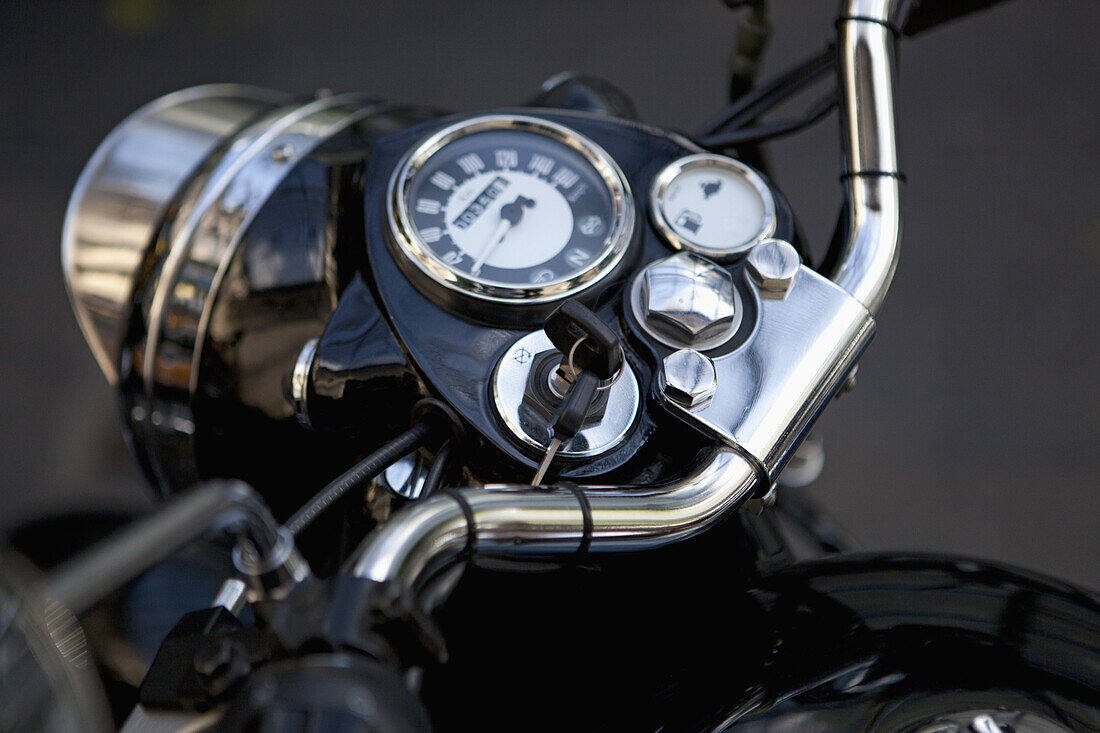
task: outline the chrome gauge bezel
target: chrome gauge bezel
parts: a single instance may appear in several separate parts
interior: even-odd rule
[[[737,160],[725,156],[709,153],[699,153],[675,160],[663,169],[655,178],[650,190],[650,208],[652,221],[664,239],[675,249],[691,251],[721,261],[726,261],[746,253],[763,240],[774,236],[777,226],[776,202],[769,186],[755,170]],[[676,178],[685,172],[694,168],[715,166],[726,169],[744,178],[760,195],[764,211],[762,226],[755,237],[748,241],[731,247],[715,248],[694,242],[676,232],[667,218],[663,206],[669,187]]]
[[[610,273],[623,258],[633,237],[635,221],[635,204],[626,178],[616,163],[598,144],[566,126],[530,116],[497,114],[477,117],[453,124],[429,136],[417,144],[401,161],[390,180],[386,198],[390,240],[399,263],[406,274],[427,276],[430,283],[478,300],[518,305],[546,303],[572,296],[598,283]],[[479,278],[454,270],[436,256],[417,231],[411,216],[408,196],[415,176],[433,156],[451,142],[462,137],[489,130],[521,130],[543,135],[569,146],[591,164],[605,184],[612,202],[614,220],[601,246],[601,253],[583,271],[550,282],[524,286]]]

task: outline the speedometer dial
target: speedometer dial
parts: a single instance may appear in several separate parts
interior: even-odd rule
[[[429,282],[482,299],[513,302],[544,302],[570,296],[600,280],[622,259],[633,229],[633,202],[623,175],[608,155],[594,143],[568,128],[535,118],[516,116],[492,116],[473,119],[445,129],[419,144],[399,168],[391,182],[388,211],[399,262],[429,277]]]

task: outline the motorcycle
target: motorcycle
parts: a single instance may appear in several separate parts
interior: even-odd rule
[[[469,114],[326,92],[308,100],[256,87],[217,85],[184,90],[139,109],[104,140],[79,179],[67,212],[62,256],[75,315],[118,399],[124,431],[147,478],[167,498],[164,507],[39,577],[14,557],[5,557],[0,717],[6,730],[67,730],[108,725],[108,706],[126,730],[424,730],[428,729],[1018,731],[1100,730],[1100,597],[1071,585],[968,558],[851,554],[849,537],[800,491],[819,469],[820,453],[807,437],[823,409],[851,385],[897,265],[902,187],[894,140],[893,73],[895,40],[988,4],[848,0],[837,23],[837,43],[763,85],[753,79],[763,41],[763,1],[747,5],[727,106],[692,137],[639,122],[630,100],[607,81],[572,73],[553,77],[523,106]],[[828,256],[813,263],[789,202],[768,175],[762,143],[817,123],[835,108],[841,117],[844,205]],[[760,121],[767,111],[833,74],[837,85],[793,119]],[[187,590],[214,582],[205,602],[188,606]]]

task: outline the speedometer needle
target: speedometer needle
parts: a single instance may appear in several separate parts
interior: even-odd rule
[[[478,276],[483,265],[505,238],[509,231],[521,221],[525,209],[534,207],[536,202],[521,195],[513,202],[502,206],[500,212],[501,220],[490,238],[488,243],[471,268],[470,273]]]

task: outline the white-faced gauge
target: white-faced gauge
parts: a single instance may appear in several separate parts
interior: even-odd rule
[[[758,242],[773,235],[776,227],[775,202],[767,184],[757,172],[740,162],[724,156],[704,153],[685,157],[672,162],[655,178],[651,191],[651,211],[656,226],[672,247],[693,251],[718,260],[731,258],[747,251]]]
[[[426,275],[429,287],[439,286],[483,300],[520,303],[541,303],[567,297],[596,283],[619,263],[631,239],[635,211],[629,188],[618,166],[598,145],[566,127],[536,118],[510,115],[493,115],[471,119],[445,128],[418,144],[403,161],[391,180],[387,199],[393,246],[400,264],[411,275]]]

